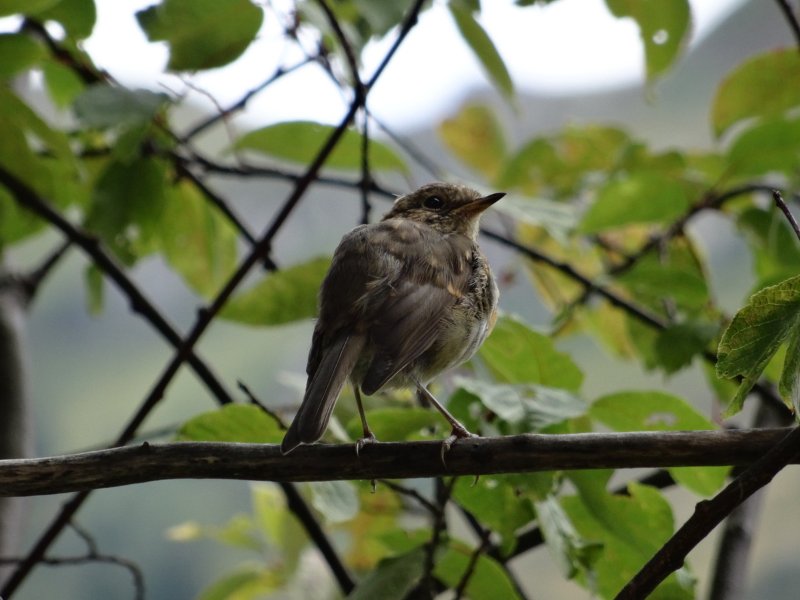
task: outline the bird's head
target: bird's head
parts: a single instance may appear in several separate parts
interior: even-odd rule
[[[461,234],[474,240],[477,236],[480,217],[485,210],[505,195],[505,193],[494,193],[485,196],[466,186],[447,183],[431,183],[423,186],[411,193],[398,198],[389,212],[384,216],[383,220],[398,218],[408,219],[425,224],[444,234],[455,233]]]

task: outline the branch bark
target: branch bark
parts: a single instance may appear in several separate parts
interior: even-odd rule
[[[147,444],[52,457],[0,461],[0,496],[41,495],[113,487],[165,479],[206,478],[273,481],[302,481],[391,479],[576,469],[639,468],[749,464],[762,457],[786,436],[788,428],[724,431],[605,433],[558,435],[531,434],[464,440],[457,442],[446,455],[446,465],[440,458],[441,441],[375,443],[364,448],[358,458],[350,444],[321,444],[299,448],[289,456],[282,456],[277,445],[198,442]],[[794,455],[791,462],[797,462],[800,456]]]

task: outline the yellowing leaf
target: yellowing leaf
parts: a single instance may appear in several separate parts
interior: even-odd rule
[[[492,182],[499,174],[505,158],[506,147],[500,124],[491,109],[483,105],[469,104],[462,107],[457,115],[444,121],[439,128],[439,134],[446,145],[455,156]]]
[[[736,395],[726,411],[728,415],[734,414],[740,410],[746,396],[782,343],[788,340],[790,349],[797,350],[800,333],[800,276],[795,276],[776,285],[765,288],[752,296],[744,307],[737,312],[723,336],[718,349],[717,374],[721,377],[731,378],[741,376],[743,380]],[[796,356],[787,355],[781,378],[781,392],[791,409],[791,398],[797,394],[799,364]]]
[[[800,105],[800,88],[797,84],[800,79],[800,54],[794,46],[754,56],[741,64],[723,80],[717,91],[713,102],[711,119],[715,134],[720,137],[728,128],[744,119],[760,117],[778,117],[789,109]]]
[[[250,150],[282,160],[305,165],[310,164],[336,128],[311,121],[293,121],[272,125],[246,133],[236,141],[233,148],[237,150]],[[350,128],[344,134],[326,161],[325,166],[329,168],[352,170],[360,169],[362,164],[362,135],[358,132]],[[388,146],[376,140],[369,139],[369,164],[371,169],[385,170],[408,171],[404,161]]]

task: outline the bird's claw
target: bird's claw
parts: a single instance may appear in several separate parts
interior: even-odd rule
[[[442,463],[445,468],[447,467],[445,459],[446,455],[449,451],[455,441],[459,439],[472,438],[478,438],[479,436],[470,432],[464,427],[460,425],[456,426],[454,425],[450,435],[444,440],[441,445],[440,456]]]
[[[361,449],[368,444],[377,443],[378,441],[374,434],[371,432],[367,432],[364,436],[355,442],[355,451],[356,457],[359,457]]]

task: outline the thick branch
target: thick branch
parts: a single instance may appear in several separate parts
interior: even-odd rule
[[[206,478],[281,481],[360,480],[410,478],[596,468],[652,468],[682,466],[736,465],[749,464],[760,458],[786,436],[787,428],[750,430],[673,432],[602,433],[560,435],[527,434],[512,436],[463,440],[456,443],[446,455],[446,465],[441,460],[441,442],[435,441],[369,444],[357,458],[351,444],[305,446],[288,456],[282,456],[277,446],[260,444],[198,443],[147,444],[54,457],[0,461],[0,496],[41,495],[119,486],[165,479]]]
[[[791,429],[765,430],[772,433],[779,432],[780,440],[712,499],[698,503],[693,514],[684,524],[618,594],[617,600],[637,599],[646,597],[671,573],[682,566],[687,555],[697,544],[708,536],[713,529],[737,507],[754,493],[769,483],[778,472],[788,464],[796,461],[800,450],[800,426]],[[750,430],[751,434],[760,430]]]

